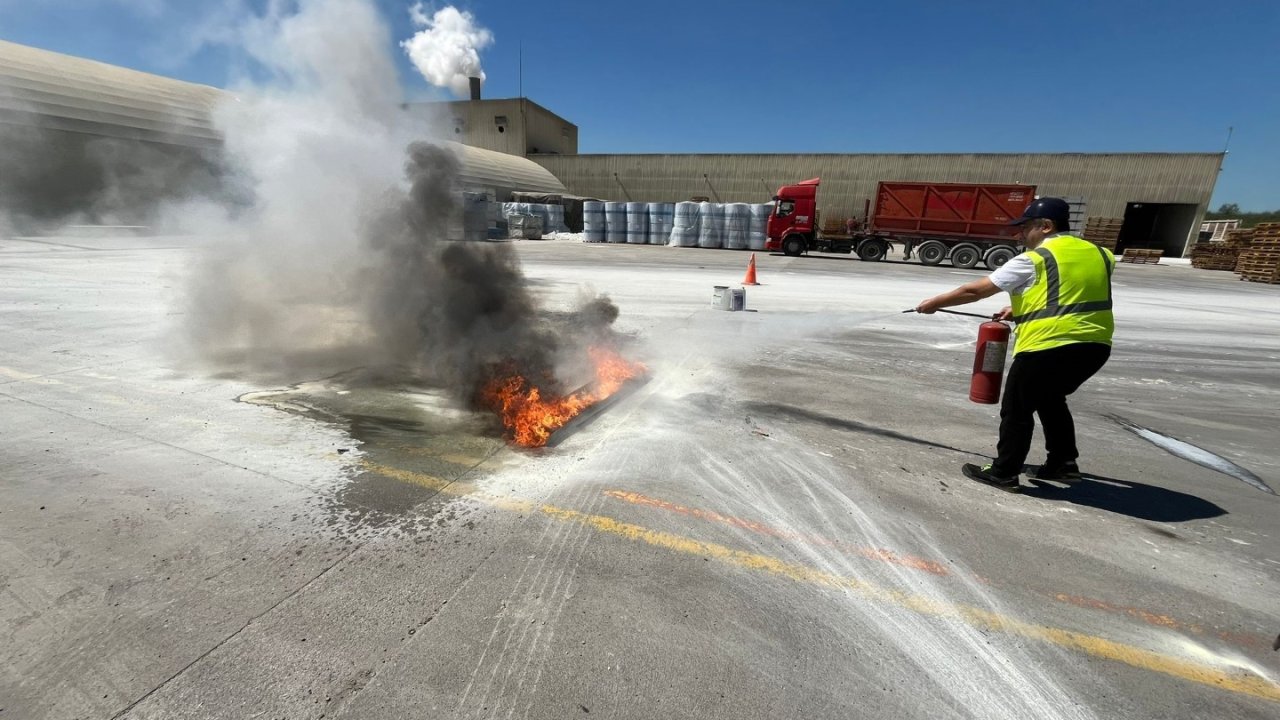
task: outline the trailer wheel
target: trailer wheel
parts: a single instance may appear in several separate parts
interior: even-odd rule
[[[863,242],[858,248],[857,252],[860,259],[864,261],[873,262],[883,260],[887,255],[889,249],[888,243],[882,240],[872,239]]]
[[[969,269],[975,267],[982,258],[982,252],[975,246],[966,244],[953,247],[951,254],[951,262],[954,267],[965,269]]]
[[[1016,255],[1015,250],[1006,246],[998,246],[988,251],[984,259],[984,263],[988,269],[993,270],[997,269],[1005,264]]]
[[[802,254],[804,250],[804,241],[798,236],[793,235],[786,238],[783,244],[783,251],[786,256],[798,256]]]
[[[920,260],[921,264],[932,266],[940,264],[945,258],[947,254],[947,246],[938,240],[930,240],[922,243],[916,247],[915,253]]]

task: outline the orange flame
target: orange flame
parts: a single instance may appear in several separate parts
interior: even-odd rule
[[[613,349],[598,347],[587,350],[594,366],[595,381],[585,388],[566,396],[553,395],[544,399],[542,390],[517,372],[492,379],[481,392],[482,403],[497,412],[512,442],[525,447],[540,447],[545,445],[552,434],[587,408],[613,395],[629,380],[642,374],[646,370],[643,365],[626,360]]]

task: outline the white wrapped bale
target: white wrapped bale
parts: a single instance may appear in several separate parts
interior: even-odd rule
[[[674,203],[648,203],[649,228],[648,235],[648,244],[665,245],[670,241],[674,211]]]
[[[750,206],[745,203],[734,203],[725,205],[725,236],[724,247],[728,249],[743,250],[748,249],[748,236],[750,220]]]
[[[565,222],[564,206],[557,204],[546,204],[546,213],[547,227],[549,232],[564,233],[568,233],[568,228]]]
[[[583,208],[584,242],[593,243],[602,243],[606,241],[605,203],[597,201],[584,201]]]
[[[628,244],[648,244],[648,204],[641,202],[627,202],[626,207],[626,235]]]
[[[675,247],[698,247],[700,215],[700,204],[692,202],[681,202],[674,205],[673,224],[669,244]]]
[[[767,239],[767,231],[768,219],[772,212],[773,203],[750,204],[750,221],[748,233],[748,249],[755,251],[765,250]]]
[[[626,203],[618,202],[605,202],[606,241],[610,243],[627,243],[627,222]]]
[[[722,204],[716,203],[702,202],[699,206],[699,223],[698,248],[717,249],[724,247],[724,208]]]
[[[467,241],[484,241],[488,239],[489,216],[489,203],[486,195],[474,193],[463,193],[462,228],[462,240]]]
[[[543,235],[542,216],[533,214],[523,215],[517,215],[508,216],[510,238],[517,239],[540,240]]]

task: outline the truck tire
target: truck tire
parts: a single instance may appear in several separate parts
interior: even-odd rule
[[[889,249],[888,243],[883,240],[875,239],[863,241],[856,251],[861,260],[871,262],[881,261],[887,256]]]
[[[941,263],[947,256],[947,246],[941,242],[936,240],[929,240],[918,245],[915,250],[915,253],[923,265],[933,266]]]
[[[1006,246],[996,246],[987,252],[984,261],[985,266],[991,270],[997,269],[1005,264],[1017,254],[1014,248]]]
[[[970,244],[962,244],[952,248],[951,255],[951,262],[954,267],[962,269],[970,269],[976,266],[982,259],[982,253],[978,247]]]
[[[804,252],[805,244],[802,238],[793,235],[786,238],[783,243],[783,251],[786,256],[799,256]]]

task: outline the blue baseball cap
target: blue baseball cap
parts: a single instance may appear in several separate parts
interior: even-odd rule
[[[1008,225],[1020,225],[1032,219],[1048,219],[1054,222],[1056,229],[1060,231],[1069,229],[1070,223],[1070,206],[1064,199],[1051,197],[1044,197],[1035,200],[1026,208],[1022,216],[1008,223]]]

